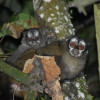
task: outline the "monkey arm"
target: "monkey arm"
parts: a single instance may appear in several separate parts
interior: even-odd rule
[[[16,51],[9,57],[7,57],[9,58],[5,61],[10,64],[12,63],[13,64],[20,58],[22,54],[26,52],[26,51],[30,49],[30,47],[24,44],[23,44],[21,45],[20,45]]]

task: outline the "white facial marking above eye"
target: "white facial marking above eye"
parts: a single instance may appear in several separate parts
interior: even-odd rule
[[[34,34],[35,36],[39,36],[39,32],[37,31],[35,31]]]
[[[29,31],[27,35],[29,38],[33,36],[31,32]]]
[[[83,45],[86,46],[86,44],[84,40],[82,40],[78,43]]]
[[[70,42],[78,42],[77,38],[75,37],[73,38],[72,38]]]

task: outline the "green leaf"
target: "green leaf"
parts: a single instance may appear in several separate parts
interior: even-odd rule
[[[17,16],[19,16],[19,21],[23,21],[28,20],[32,17],[28,14],[26,13],[21,13]]]
[[[86,100],[93,100],[93,96],[89,95],[87,95],[86,98]]]
[[[2,37],[7,35],[11,35],[11,33],[9,29],[5,29],[0,32],[0,37]]]

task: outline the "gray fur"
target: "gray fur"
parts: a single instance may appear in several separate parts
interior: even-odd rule
[[[64,49],[63,49],[61,58],[58,59],[60,59],[58,63],[57,63],[59,66],[61,70],[61,79],[70,79],[74,78],[78,75],[79,75],[81,71],[82,71],[85,66],[86,60],[86,56],[87,54],[86,53],[82,54],[83,55],[79,57],[75,57],[73,56],[69,53],[67,48],[65,46]]]
[[[18,48],[12,55],[8,57],[8,59],[6,61],[8,64],[11,64],[11,65],[14,64],[18,60],[18,58],[20,58],[23,53],[26,52],[27,50],[30,49],[30,47],[24,44],[20,45]],[[12,63],[12,64],[11,63]]]
[[[69,79],[73,79],[74,78],[78,75],[79,75],[82,70],[84,69],[86,61],[87,55],[88,54],[87,50],[83,52],[82,53],[79,57],[72,56],[69,51],[68,45],[69,45],[68,40],[67,42],[63,41],[64,42],[58,42],[45,46],[47,47],[40,48],[37,50],[37,54],[39,55],[50,56],[55,56],[55,60],[58,66],[60,67],[61,73],[60,78],[61,76],[61,80]]]

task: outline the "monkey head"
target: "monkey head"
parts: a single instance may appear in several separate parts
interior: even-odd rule
[[[39,30],[34,28],[32,29],[28,29],[30,30],[25,31],[25,33],[24,37],[29,46],[33,47],[34,46],[39,45],[41,40],[41,35]]]
[[[22,44],[24,44],[30,47],[31,48],[36,49],[40,47],[43,47],[45,45],[45,41],[44,37],[45,37],[39,29],[35,28],[30,28],[32,29],[24,30],[23,35]]]
[[[69,42],[68,46],[70,54],[75,57],[80,57],[84,52],[88,53],[87,48],[87,43],[82,39],[78,37],[73,37],[69,40],[68,44]]]

